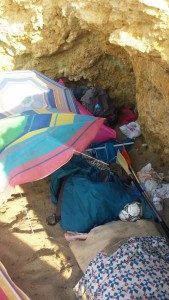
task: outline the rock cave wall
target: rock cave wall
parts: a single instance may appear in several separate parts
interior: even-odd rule
[[[109,91],[110,96],[117,99],[117,105],[125,104],[126,106],[136,104],[139,115],[139,119],[144,137],[152,150],[158,151],[165,160],[169,160],[169,87],[168,83],[169,75],[169,0],[104,0],[100,1],[92,0],[1,0],[0,7],[0,70],[27,69],[36,69],[53,78],[66,77],[70,80],[75,81],[85,80],[87,84],[101,86]]]

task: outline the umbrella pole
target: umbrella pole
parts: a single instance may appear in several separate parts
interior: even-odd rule
[[[155,207],[151,201],[150,197],[148,196],[146,192],[142,187],[137,176],[136,175],[134,171],[132,172],[132,169],[129,167],[131,169],[131,173],[132,173],[131,178],[137,188],[141,193],[143,197],[144,197],[146,201],[149,205],[153,212],[157,218],[159,223],[160,223],[168,238],[169,238],[169,229],[167,225],[163,219],[161,217]]]
[[[22,201],[23,206],[25,211],[26,216],[29,223],[29,226],[31,230],[32,234],[34,234],[34,231],[32,225],[30,217],[29,219],[28,211],[23,200],[22,194],[20,192],[20,197]]]
[[[166,223],[165,222],[161,217],[156,209],[152,203],[150,198],[147,194],[142,187],[138,178],[136,174],[132,168],[131,166],[131,162],[130,163],[127,161],[131,161],[130,158],[128,156],[128,159],[121,154],[119,150],[118,149],[117,157],[117,161],[126,172],[129,176],[146,201],[150,207],[157,218],[158,221],[161,225],[167,237],[169,238],[169,229]]]

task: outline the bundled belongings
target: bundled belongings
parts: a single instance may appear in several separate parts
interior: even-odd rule
[[[105,117],[109,126],[113,126],[117,123],[118,117],[117,110],[114,103],[113,99],[110,99],[108,95],[104,89],[96,87],[92,87],[88,88],[84,87],[76,87],[78,88],[73,88],[72,90],[75,96],[89,112],[93,115],[99,117]]]
[[[135,201],[136,199],[135,195],[129,193],[122,182],[119,177],[106,170],[101,170],[94,166],[91,166],[82,156],[75,155],[69,162],[51,175],[51,200],[55,205],[60,207],[60,211],[61,219],[60,223],[62,228],[67,231],[86,233],[96,226],[104,224],[113,220],[117,220],[120,212],[126,205]],[[62,184],[63,188],[60,195],[60,186]]]
[[[74,95],[77,100],[76,99],[76,104],[79,110],[79,113],[85,115],[92,115],[92,113],[87,109],[86,109],[84,105],[83,105],[79,102],[80,100],[85,94],[89,89],[90,88],[86,87],[80,86],[82,87],[76,87],[72,89],[72,91]],[[116,138],[116,131],[108,126],[107,126],[103,124],[100,129],[98,133],[94,139],[93,142],[100,142],[107,141],[107,140]],[[64,86],[66,85],[62,79],[59,79],[58,83]],[[106,97],[107,99],[107,94]]]
[[[164,182],[163,179],[163,174],[159,174],[153,169],[151,164],[149,163],[140,170],[137,174],[139,178],[140,181],[144,187],[146,191],[150,197],[154,205],[159,212],[161,212],[163,209],[163,200],[169,198],[169,183]]]

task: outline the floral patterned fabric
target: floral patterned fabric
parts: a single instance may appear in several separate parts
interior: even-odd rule
[[[90,262],[86,272],[74,289],[77,299],[92,299],[99,300],[106,299],[104,300],[114,299],[118,300],[125,299],[144,300],[148,299],[155,300],[165,300],[169,299],[169,247],[164,237],[132,237],[118,249],[113,255],[109,256],[105,253],[98,253],[96,257]]]

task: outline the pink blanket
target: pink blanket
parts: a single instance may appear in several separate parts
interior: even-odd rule
[[[103,142],[111,139],[115,139],[116,137],[116,131],[107,126],[103,124],[100,128],[100,131],[99,129],[98,133],[94,139],[93,142]],[[92,115],[81,103],[77,101],[78,109],[79,107],[80,114],[88,115]]]

